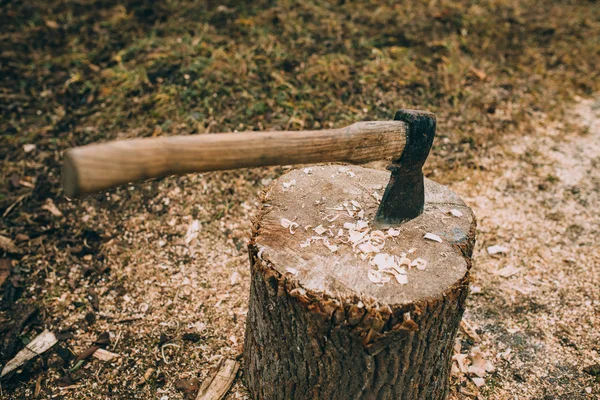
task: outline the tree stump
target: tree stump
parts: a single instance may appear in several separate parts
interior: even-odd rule
[[[381,195],[389,179],[389,172],[353,166],[332,165],[292,171],[282,176],[264,195],[262,212],[255,222],[252,239],[249,246],[252,276],[244,355],[246,384],[254,399],[443,399],[447,396],[454,340],[463,312],[467,294],[476,223],[473,213],[457,195],[447,188],[429,180],[425,182],[425,210],[422,215],[391,230],[371,226]],[[410,267],[397,265],[404,253],[405,258],[426,260],[427,264]],[[377,271],[383,259],[396,264],[393,273]],[[426,233],[438,235],[443,243],[423,238]],[[370,228],[361,240],[356,237]],[[389,282],[375,284],[380,278]],[[385,237],[381,248],[382,233]]]

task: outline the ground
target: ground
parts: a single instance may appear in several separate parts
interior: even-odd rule
[[[221,359],[240,357],[250,281],[246,245],[261,191],[288,168],[279,167],[172,177],[123,187],[82,199],[66,199],[60,187],[61,152],[73,146],[119,138],[257,130],[339,127],[358,120],[389,119],[398,108],[423,108],[437,113],[438,135],[426,167],[427,177],[450,186],[474,209],[479,222],[472,286],[457,353],[452,395],[456,398],[511,399],[580,399],[600,397],[597,365],[600,361],[598,314],[600,151],[599,105],[600,79],[600,7],[593,1],[407,2],[206,2],[201,5],[177,1],[0,1],[0,236],[0,273],[3,282],[0,306],[0,357],[3,364],[46,328],[59,334],[59,344],[0,382],[2,398],[185,398],[181,378],[200,384]],[[75,359],[104,332],[111,334],[107,349],[122,356],[109,362],[91,358],[77,369]],[[484,375],[484,385],[477,388],[474,372],[460,371],[462,359],[478,352],[495,367]],[[247,398],[240,373],[227,398]],[[505,246],[502,253],[488,254],[492,245]]]

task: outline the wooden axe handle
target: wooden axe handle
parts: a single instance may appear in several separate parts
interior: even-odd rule
[[[401,121],[357,122],[344,128],[310,131],[260,132],[225,133],[138,139],[117,141],[74,148],[65,153],[63,168],[63,182],[66,195],[72,197],[96,192],[133,181],[179,174],[251,167],[334,162],[362,163],[391,157],[398,158],[403,152],[406,142],[407,124]]]

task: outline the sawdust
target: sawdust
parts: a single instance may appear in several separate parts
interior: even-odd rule
[[[474,257],[473,284],[479,293],[470,296],[465,316],[477,326],[481,343],[477,344],[492,356],[497,371],[478,377],[486,381],[471,379],[479,387],[481,399],[586,399],[600,397],[600,387],[592,376],[583,372],[584,367],[598,362],[600,358],[599,310],[600,224],[600,100],[583,100],[575,108],[570,121],[550,121],[542,115],[537,115],[535,131],[508,137],[489,159],[485,172],[470,171],[470,179],[450,184],[474,210],[479,222],[478,242]],[[569,131],[567,122],[578,122],[587,124],[588,131],[584,134]],[[468,398],[462,389],[476,393],[476,388],[464,388],[458,384],[454,394],[455,398]],[[456,381],[468,386],[464,373],[455,374]],[[461,334],[463,343],[470,344],[469,338]]]

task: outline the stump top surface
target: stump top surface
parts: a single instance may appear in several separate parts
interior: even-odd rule
[[[354,166],[329,165],[300,170],[293,170],[279,178],[270,189],[265,199],[266,209],[259,222],[260,227],[254,239],[262,259],[270,262],[278,272],[298,281],[301,287],[335,297],[359,295],[366,295],[384,304],[401,305],[439,297],[465,277],[468,267],[457,244],[463,244],[472,239],[474,217],[472,212],[458,196],[448,188],[429,180],[425,180],[425,210],[422,215],[393,229],[401,231],[397,236],[387,236],[380,253],[396,256],[397,261],[404,252],[412,260],[420,258],[428,262],[424,270],[406,267],[408,283],[400,284],[388,273],[382,275],[392,277],[386,284],[376,284],[370,279],[368,271],[379,269],[371,263],[376,253],[363,253],[349,241],[349,230],[343,228],[345,223],[358,223],[360,209],[365,210],[362,220],[368,221],[371,232],[379,229],[372,224],[381,196],[390,176],[389,172]],[[282,218],[298,223],[293,233],[282,225]],[[425,233],[432,233],[442,238],[442,243],[424,239]],[[458,210],[463,216],[457,217],[450,214],[449,210]],[[325,232],[320,233],[319,226],[326,228]],[[383,232],[387,235],[388,229],[383,227]],[[327,237],[329,247],[324,243]]]

